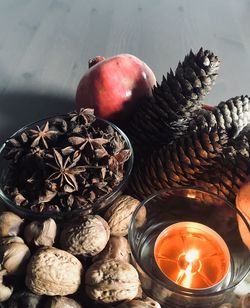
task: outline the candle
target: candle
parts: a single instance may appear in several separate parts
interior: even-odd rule
[[[219,234],[210,228],[202,224],[193,222],[179,222],[168,227],[160,233],[155,243],[154,252],[155,261],[162,272],[173,282],[183,287],[191,289],[202,289],[214,287],[220,284],[228,276],[230,265],[230,254],[226,244]]]

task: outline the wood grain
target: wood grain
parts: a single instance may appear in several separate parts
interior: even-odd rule
[[[249,93],[250,67],[250,21],[249,17],[250,9],[250,0],[218,0],[201,1],[197,0],[130,0],[126,1],[118,0],[42,0],[0,0],[0,142],[22,125],[47,116],[63,113],[74,108],[74,97],[77,85],[82,75],[87,68],[88,59],[96,55],[110,56],[119,53],[132,53],[144,60],[154,71],[159,82],[168,71],[170,67],[174,69],[178,63],[191,48],[195,51],[202,46],[215,52],[221,60],[221,68],[219,78],[213,90],[206,99],[209,103],[214,104],[233,96]]]
[[[205,100],[214,105],[233,96],[250,93],[250,0],[211,0],[207,1],[191,0],[72,0],[0,0],[0,144],[11,134],[23,125],[45,117],[64,113],[74,108],[74,98],[77,85],[87,66],[88,59],[96,55],[110,56],[119,53],[132,53],[145,61],[154,71],[158,81],[168,72],[170,67],[174,69],[179,61],[192,49],[196,51],[202,46],[215,52],[221,60],[220,74],[213,90]]]

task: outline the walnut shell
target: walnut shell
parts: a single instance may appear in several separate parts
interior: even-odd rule
[[[61,234],[60,241],[62,249],[66,250],[74,255],[90,256],[94,256],[101,252],[105,247],[108,241],[110,236],[110,232],[109,227],[106,221],[101,217],[97,215],[89,215],[84,217],[78,222],[69,225],[64,228]]]
[[[40,295],[47,295],[51,296],[58,295],[66,295],[75,293],[79,287],[81,282],[82,265],[80,261],[75,257],[69,253],[65,251],[52,247],[46,247],[38,250],[32,257],[27,267],[25,282],[27,287],[34,293]]]
[[[17,275],[22,273],[25,269],[25,266],[29,257],[30,257],[30,251],[28,247],[28,246],[23,243],[19,242],[12,242],[10,243],[1,245],[0,248],[0,256],[1,254],[0,263],[0,268],[3,272],[4,269],[9,274]]]
[[[46,307],[44,304],[45,296],[43,296],[37,295],[31,292],[25,291],[14,291],[12,295],[8,301],[8,308],[39,308]]]
[[[13,287],[11,286],[6,286],[3,281],[3,277],[0,273],[0,302],[3,302],[9,299],[13,292]]]
[[[159,303],[148,297],[144,299],[135,299],[131,301],[127,302],[125,302],[117,306],[117,308],[161,308],[161,305]]]
[[[133,214],[135,210],[140,203],[140,201],[130,196],[126,195],[123,195],[118,198],[106,212],[104,217],[106,221],[107,221],[110,228],[110,231],[111,235],[118,236],[126,236],[128,233],[128,228]]]
[[[14,243],[24,243],[23,239],[21,237],[15,236],[7,236],[9,237],[0,238],[0,246],[9,244]]]
[[[23,223],[23,219],[22,219],[17,215],[12,212],[6,211],[5,211],[0,214],[0,235],[1,237],[14,236],[18,235],[18,234]]]
[[[82,306],[74,300],[70,298],[59,296],[56,296],[49,298],[47,302],[46,303],[46,308],[82,308]]]
[[[118,259],[124,262],[130,262],[130,255],[131,251],[127,239],[124,237],[119,237],[111,236],[104,250],[95,257],[94,261],[109,259]]]
[[[115,259],[110,259],[108,260],[101,260],[91,265],[87,271],[85,276],[86,292],[89,297],[94,300],[100,303],[113,303],[125,300],[132,300],[137,295],[140,284],[137,271],[131,264]]]
[[[55,221],[51,218],[48,219],[42,222],[40,221],[34,221],[29,224],[25,227],[24,233],[24,237],[27,243],[29,244],[33,244],[37,246],[53,246],[56,234],[57,228]]]
[[[238,308],[249,308],[250,306],[250,293],[243,295],[240,299],[239,303]]]

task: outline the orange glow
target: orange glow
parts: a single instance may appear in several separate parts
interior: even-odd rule
[[[177,284],[186,288],[196,289],[209,288],[219,283],[225,278],[228,273],[230,265],[230,255],[227,246],[221,237],[213,230],[201,224],[190,222],[183,222],[172,225],[164,230],[158,237],[156,242],[154,251],[156,263],[164,274],[171,280]]]
[[[236,206],[239,211],[243,214],[249,225],[250,225],[250,180],[249,180],[241,187],[236,197]],[[241,215],[237,215],[238,225],[241,237],[246,246],[250,249],[250,234],[249,230],[247,226],[240,216]]]
[[[195,249],[191,249],[189,250],[188,250],[185,256],[186,261],[190,263],[194,262],[197,258],[198,260],[199,255],[199,251]]]

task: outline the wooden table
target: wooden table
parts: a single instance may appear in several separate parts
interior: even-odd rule
[[[196,51],[202,46],[215,52],[221,60],[221,68],[219,77],[213,91],[206,100],[215,105],[220,101],[238,95],[250,93],[250,0],[218,0],[201,1],[197,0],[131,0],[127,1],[115,0],[0,0],[0,142],[22,125],[41,118],[58,113],[63,113],[74,108],[74,97],[77,85],[82,75],[87,68],[87,60],[96,55],[110,56],[119,53],[131,53],[143,59],[154,71],[159,81],[168,72],[170,67],[174,69],[178,63],[191,48]]]
[[[214,105],[233,96],[250,93],[250,0],[211,0],[207,1],[191,0],[57,0],[0,0],[0,139],[1,143],[12,133],[20,127],[35,120],[56,114],[61,114],[74,109],[74,99],[76,88],[82,74],[86,71],[88,59],[96,55],[109,56],[120,53],[132,53],[145,61],[154,71],[159,82],[170,67],[174,69],[179,61],[192,49],[196,51],[202,46],[215,52],[221,60],[221,69],[216,85],[206,101]]]

